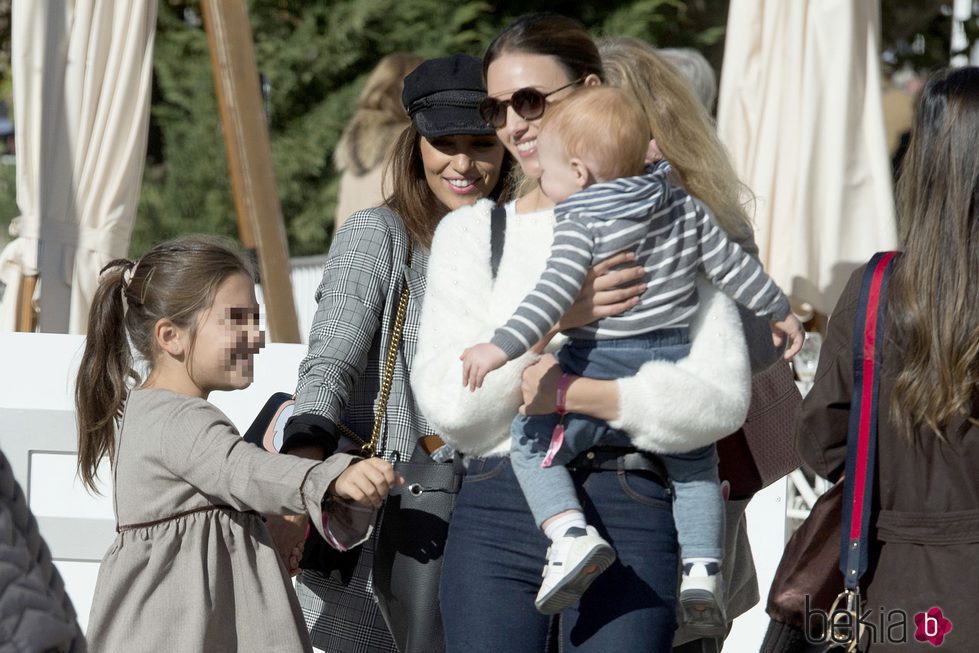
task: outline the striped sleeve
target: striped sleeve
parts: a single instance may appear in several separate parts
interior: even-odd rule
[[[495,331],[491,342],[500,347],[513,360],[529,350],[551,330],[570,307],[579,293],[588,270],[592,263],[594,239],[590,228],[574,216],[569,215],[558,222],[555,228],[552,249],[544,271],[535,287],[524,299],[506,324]]]
[[[758,315],[776,321],[784,318],[791,312],[788,298],[767,274],[758,260],[748,254],[736,243],[730,240],[714,219],[710,211],[700,201],[692,200],[696,208],[693,218],[696,222],[702,269],[711,282],[733,299]]]

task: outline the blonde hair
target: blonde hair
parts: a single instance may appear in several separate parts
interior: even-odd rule
[[[615,37],[601,39],[598,44],[608,82],[634,96],[645,115],[647,123],[659,149],[675,170],[683,187],[692,195],[704,202],[712,211],[719,226],[735,241],[751,254],[757,254],[752,227],[742,197],[751,200],[751,194],[738,178],[707,112],[686,80],[648,44],[633,38]]]
[[[576,90],[564,99],[553,104],[544,115],[540,127],[541,135],[549,139],[556,138],[568,159],[575,157],[583,160],[593,175],[602,181],[640,174],[643,169],[649,134],[648,125],[640,109],[632,98],[620,89],[607,86],[593,86]]]
[[[379,61],[369,76],[358,97],[354,114],[345,127],[334,153],[334,163],[339,172],[349,169],[358,175],[363,175],[381,164],[393,146],[392,132],[396,135],[410,122],[402,103],[403,81],[405,76],[414,70],[424,59],[417,55],[397,52],[386,56]]]

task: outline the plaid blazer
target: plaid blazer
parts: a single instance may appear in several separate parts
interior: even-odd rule
[[[334,237],[316,295],[317,307],[310,333],[308,354],[300,365],[294,422],[286,432],[287,448],[310,442],[330,444],[322,438],[335,434],[335,424],[342,421],[366,441],[370,438],[384,363],[402,289],[407,282],[409,294],[402,339],[394,367],[391,392],[377,448],[387,460],[410,456],[418,437],[431,432],[415,403],[409,384],[409,371],[416,347],[421,303],[424,295],[428,250],[414,247],[407,265],[411,243],[400,217],[387,208],[381,207],[357,212],[343,224]],[[314,572],[303,572],[297,590],[314,645],[328,651],[397,651],[377,608],[369,582],[376,531],[364,545],[354,577],[347,587]]]
[[[317,308],[310,331],[308,353],[300,365],[295,415],[317,424],[327,433],[336,434],[336,423],[342,422],[366,441],[370,438],[386,355],[402,290],[407,282],[409,297],[402,339],[395,364],[390,397],[377,449],[389,460],[410,453],[418,437],[430,432],[413,399],[408,381],[410,364],[415,352],[421,301],[424,294],[428,251],[417,248],[411,252],[411,265],[407,265],[410,241],[400,218],[389,209],[381,207],[357,212],[343,225],[334,238],[316,295]],[[301,441],[319,441],[314,433],[290,428],[286,434],[286,449],[293,448]]]

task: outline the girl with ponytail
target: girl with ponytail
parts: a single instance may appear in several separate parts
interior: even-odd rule
[[[206,400],[211,391],[243,389],[253,381],[253,358],[264,344],[250,263],[233,243],[216,237],[186,236],[156,246],[138,261],[114,260],[104,268],[89,318],[87,341],[76,383],[79,472],[86,486],[94,490],[100,460],[111,460],[118,535],[101,564],[87,636],[93,651],[219,651],[312,650],[298,604],[261,514],[309,514],[312,525],[340,551],[365,541],[381,500],[398,480],[390,464],[378,458],[361,461],[340,453],[322,462],[271,454],[243,441],[227,417]]]

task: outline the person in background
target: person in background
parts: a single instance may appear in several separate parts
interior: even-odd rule
[[[388,343],[403,287],[409,290],[401,343],[393,369],[391,390],[378,450],[387,459],[410,456],[418,439],[433,433],[416,402],[408,381],[416,350],[419,317],[426,290],[426,274],[430,245],[437,225],[447,212],[480,200],[493,201],[506,196],[508,163],[493,130],[482,121],[476,107],[485,94],[479,59],[462,54],[425,61],[404,79],[403,106],[411,121],[398,138],[390,163],[391,193],[380,206],[358,211],[341,227],[331,245],[316,299],[318,307],[310,333],[308,354],[300,364],[295,413],[286,426],[282,452],[320,459],[337,449],[341,423],[369,441]],[[314,645],[326,651],[396,652],[394,643],[375,601],[371,581],[375,536],[364,545],[348,580],[307,569],[298,578],[297,589]]]
[[[938,70],[926,83],[917,109],[897,188],[897,212],[903,235],[904,251],[895,259],[889,284],[879,373],[877,464],[869,569],[861,588],[869,615],[888,614],[888,624],[900,614],[906,619],[905,635],[912,645],[897,643],[899,628],[891,628],[860,649],[871,653],[900,652],[912,647],[918,634],[943,651],[973,651],[979,638],[979,620],[975,619],[976,591],[979,586],[979,366],[979,304],[976,300],[979,268],[979,67]],[[795,442],[805,462],[818,474],[835,481],[844,473],[853,383],[854,326],[864,266],[854,272],[831,316],[812,389],[804,399]]]
[[[659,48],[655,50],[684,78],[689,82],[707,113],[713,115],[717,99],[718,89],[717,76],[712,66],[703,54],[694,48]]]
[[[85,653],[87,649],[85,638],[77,621],[75,610],[57,566],[52,559],[50,550],[40,533],[36,519],[7,458],[0,448],[0,578],[0,630],[3,634],[3,649],[13,651],[40,651],[60,653]]]
[[[391,180],[384,177],[384,169],[402,132],[410,121],[401,101],[404,77],[417,67],[424,59],[417,55],[399,52],[390,54],[381,59],[370,74],[358,97],[354,113],[344,129],[333,155],[335,167],[341,174],[334,225],[334,233],[342,226],[343,222],[356,211],[380,205],[391,190]]]

